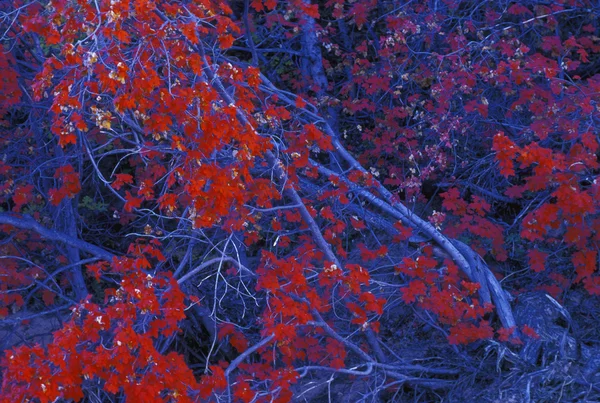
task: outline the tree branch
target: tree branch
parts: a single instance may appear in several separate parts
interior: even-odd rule
[[[188,280],[199,272],[213,264],[221,262],[228,262],[232,263],[242,270],[246,272],[255,277],[257,275],[249,269],[233,258],[228,256],[223,256],[225,257],[220,257],[211,259],[201,264],[180,278],[177,282],[181,284]]]
[[[67,245],[73,247],[110,262],[115,256],[115,255],[97,246],[55,230],[47,228],[28,215],[19,216],[7,213],[0,213],[0,224],[6,224],[11,225],[17,228],[34,231],[47,240],[58,241]]]

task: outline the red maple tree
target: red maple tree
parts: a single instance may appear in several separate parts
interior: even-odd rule
[[[115,0],[12,1],[0,4],[0,135],[3,146],[0,164],[0,309],[2,344],[0,402],[33,401],[287,401],[320,397],[307,391],[311,384],[329,385],[329,380],[355,377],[362,398],[393,398],[409,389],[433,399],[446,389],[449,400],[462,395],[451,386],[479,372],[462,370],[494,348],[498,353],[497,369],[506,352],[523,357],[546,342],[544,329],[513,315],[513,294],[543,290],[559,306],[570,292],[583,288],[591,296],[600,295],[598,268],[600,66],[599,9],[587,0],[512,3],[447,0],[424,2],[329,1]],[[457,365],[435,362],[428,348],[442,344],[444,356]],[[409,338],[415,354],[399,354]],[[573,385],[590,386],[589,380],[579,379]]]

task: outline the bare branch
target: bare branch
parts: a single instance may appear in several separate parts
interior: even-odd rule
[[[256,274],[232,257],[224,256],[225,257],[220,257],[208,260],[195,268],[180,278],[177,282],[181,284],[188,280],[199,272],[212,265],[213,264],[223,262],[230,262],[237,266],[237,267],[253,276],[256,276]]]
[[[111,261],[116,256],[102,248],[84,241],[43,226],[30,216],[28,215],[19,216],[6,213],[0,213],[0,224],[7,224],[22,229],[34,231],[44,238],[48,240],[58,241],[67,245],[78,249],[98,257],[107,261]]]

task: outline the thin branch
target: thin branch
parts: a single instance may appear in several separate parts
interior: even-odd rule
[[[223,256],[225,257],[220,257],[208,260],[209,261],[204,262],[183,276],[177,281],[179,285],[183,283],[195,275],[199,272],[212,265],[212,264],[224,262],[230,262],[236,265],[239,269],[243,270],[253,276],[257,276],[252,271],[233,258],[228,256]]]
[[[246,350],[230,363],[225,372],[225,376],[228,377],[232,371],[236,369],[238,365],[244,361],[247,357],[268,343],[276,337],[272,334]]]
[[[371,374],[373,369],[373,363],[369,362],[370,363],[363,364],[367,366],[367,369],[363,371],[353,369],[339,368],[335,368],[323,366],[319,366],[315,365],[296,368],[296,371],[300,373],[299,377],[301,378],[307,375],[308,371],[327,371],[344,374],[356,376],[367,376]]]

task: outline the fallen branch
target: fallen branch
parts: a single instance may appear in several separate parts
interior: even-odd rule
[[[364,188],[360,187],[343,176],[318,164],[313,161],[313,165],[317,167],[320,173],[327,176],[334,175],[349,186],[350,190],[367,200],[375,206],[408,225],[419,230],[432,239],[449,255],[463,272],[468,276],[470,280],[481,284],[479,294],[483,303],[494,302],[501,322],[504,327],[509,328],[517,325],[505,293],[498,281],[482,259],[468,245],[447,238],[428,222],[413,214],[402,204],[394,201],[390,203],[382,200]]]
[[[444,235],[427,221],[414,214],[405,206],[396,200],[392,193],[376,180],[376,189],[381,198],[349,181],[345,176],[324,167],[312,161],[313,165],[317,167],[320,173],[326,176],[334,175],[347,184],[353,191],[358,193],[376,206],[383,209],[397,219],[428,236],[447,253],[460,269],[472,280],[481,284],[479,295],[483,303],[493,301],[503,327],[510,328],[516,325],[515,319],[504,291],[487,266],[474,251],[466,245],[457,247],[455,243]],[[346,150],[329,124],[325,119],[319,118],[318,121],[322,123],[325,132],[330,138],[336,154],[352,168],[368,175],[367,170]],[[291,107],[295,107],[295,100],[285,93],[281,93],[265,76],[261,75],[264,83],[263,88],[272,93],[276,93],[281,101],[286,102]],[[303,110],[314,118],[318,117],[316,114]]]

